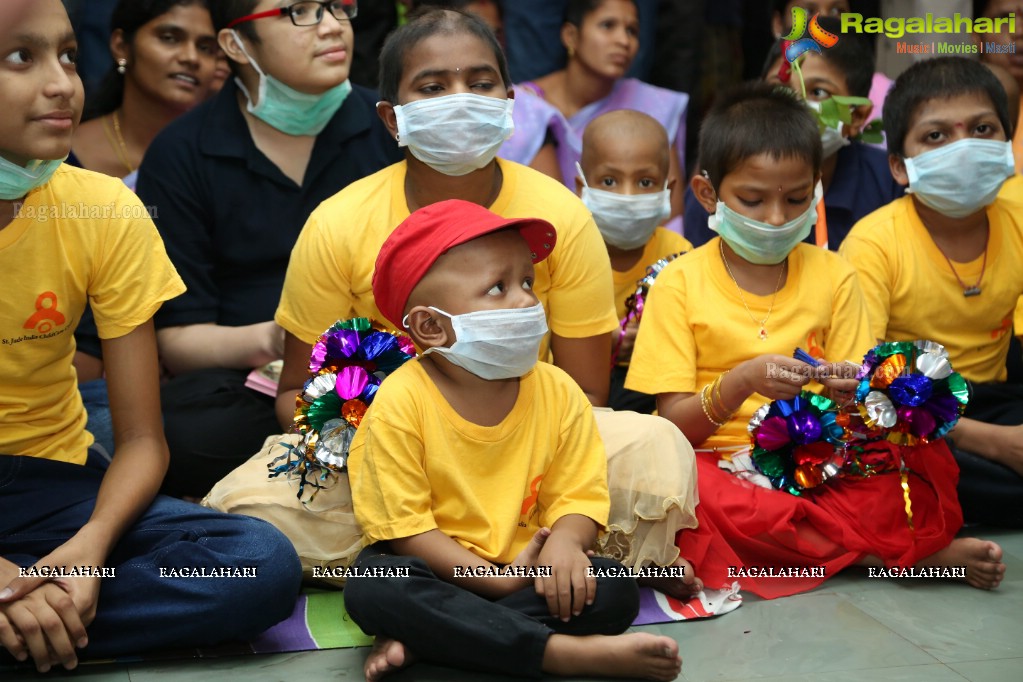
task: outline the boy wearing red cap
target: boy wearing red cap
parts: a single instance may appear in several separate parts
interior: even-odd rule
[[[562,369],[536,360],[547,329],[544,311],[532,290],[534,263],[542,261],[556,244],[555,228],[540,219],[505,219],[473,203],[450,199],[416,211],[389,236],[377,258],[372,290],[379,309],[394,326],[406,328],[423,355],[398,369],[383,383],[352,444],[348,467],[354,508],[368,546],[358,558],[346,586],[346,606],[354,621],[379,639],[365,666],[367,680],[375,680],[418,659],[484,672],[536,677],[542,674],[637,676],[670,681],[679,674],[681,663],[674,640],[645,633],[622,635],[638,614],[638,588],[619,562],[586,555],[609,516],[605,452],[586,395]]]

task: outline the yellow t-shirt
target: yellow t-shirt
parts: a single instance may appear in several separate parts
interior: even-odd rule
[[[647,269],[659,260],[671,255],[692,250],[692,244],[682,236],[662,227],[658,227],[651,238],[644,247],[643,254],[633,267],[624,272],[613,270],[614,289],[616,312],[619,320],[625,319],[626,311],[626,300],[637,290],[637,282],[645,277]]]
[[[873,337],[890,341],[928,339],[943,344],[948,350],[953,368],[969,380],[980,382],[1004,381],[1006,377],[1005,363],[1011,334],[1013,313],[1023,289],[1023,203],[1001,195],[987,209],[990,232],[985,267],[983,254],[969,263],[954,263],[955,271],[966,284],[975,284],[983,271],[982,294],[966,298],[957,277],[919,218],[911,196],[901,198],[867,216],[857,223],[843,242],[840,252],[857,269],[868,305]]]
[[[352,443],[349,462],[353,507],[367,543],[407,537],[437,528],[483,559],[502,564],[510,563],[541,527],[548,527],[567,514],[585,515],[605,527],[609,513],[606,456],[588,400],[571,378],[557,367],[541,363],[520,379],[519,394],[513,408],[501,423],[487,428],[465,420],[450,406],[418,361],[410,361],[383,382]]]
[[[1023,135],[1018,127],[1014,145],[1014,152],[1017,163],[1017,174],[1006,180],[998,196],[1008,198],[1023,204],[1023,175],[1018,174],[1020,164],[1023,163],[1023,149],[1017,148],[1019,144],[1023,144]],[[1014,332],[1016,336],[1023,338],[1023,296],[1016,305],[1014,316]],[[1021,125],[1023,125],[1023,112],[1021,112]]]
[[[283,328],[310,344],[336,320],[358,316],[370,317],[386,324],[374,301],[371,285],[376,257],[387,236],[409,215],[404,188],[407,165],[402,161],[348,186],[316,208],[306,223],[292,253],[276,320]],[[533,291],[546,309],[550,331],[566,338],[582,338],[607,333],[616,328],[610,261],[598,229],[582,202],[561,184],[525,166],[498,159],[504,177],[501,192],[489,209],[504,218],[539,217],[551,222],[557,230],[557,244],[548,258],[537,264]],[[545,341],[540,350],[540,358],[547,359],[549,343]]]
[[[162,241],[140,200],[118,179],[62,165],[48,183],[28,194],[14,221],[0,231],[0,272],[4,272],[0,314],[0,453],[41,457],[82,464],[93,438],[85,429],[86,418],[72,364],[75,348],[73,334],[88,301],[94,311],[100,338],[122,337],[151,318],[162,302],[182,293],[185,288],[168,258]]]
[[[788,256],[788,272],[785,284],[774,296],[757,296],[743,290],[747,311],[736,284],[725,269],[720,253],[718,237],[666,266],[650,290],[625,386],[644,393],[694,393],[711,383],[719,374],[757,356],[775,353],[791,357],[797,347],[829,361],[860,361],[872,345],[865,303],[854,270],[834,253],[801,242]],[[735,416],[699,447],[708,448],[746,445],[749,441],[747,425],[754,411],[771,400],[756,393],[746,400]],[[771,312],[766,324],[768,339],[759,339],[760,322]]]

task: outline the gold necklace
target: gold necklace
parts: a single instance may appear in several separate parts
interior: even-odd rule
[[[955,277],[962,288],[964,297],[971,297],[979,295],[982,291],[980,286],[986,269],[986,265],[988,246],[990,239],[990,234],[988,231],[983,257],[981,272],[975,284],[969,287],[961,278],[955,268],[951,260],[939,246],[938,249],[944,257]]]
[[[781,281],[787,267],[787,259],[783,262],[767,314],[762,320],[758,320],[752,313],[748,305],[745,300],[742,290],[732,272],[725,256],[722,239],[719,244],[722,260],[729,275],[736,287],[741,301],[747,313],[752,321],[759,327],[758,338],[762,341],[767,340],[768,336],[766,328],[766,324],[770,317],[781,285]]]
[[[116,110],[110,114],[113,125],[114,132],[116,139],[116,144],[111,141],[120,160],[128,170],[129,175],[137,169],[130,163],[130,157],[127,145],[122,134],[118,112]]]

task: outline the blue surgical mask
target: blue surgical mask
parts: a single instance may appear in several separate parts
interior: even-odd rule
[[[584,185],[581,196],[582,201],[590,211],[605,242],[610,245],[625,250],[633,250],[641,248],[649,241],[657,227],[671,215],[670,193],[667,188],[667,182],[661,191],[643,194],[625,195],[589,187],[580,164],[576,163],[576,169]]]
[[[920,202],[946,216],[953,218],[962,218],[982,209],[994,201],[1003,184],[1015,171],[1011,142],[968,138],[904,159],[909,182],[908,193],[912,193]]]
[[[435,307],[430,307],[436,312],[450,318],[456,341],[449,347],[435,347],[427,349],[424,354],[437,353],[456,365],[483,379],[496,380],[520,377],[527,373],[537,363],[540,346],[548,331],[545,311],[542,304],[538,303],[533,307],[479,311],[453,316]]]
[[[487,166],[495,157],[502,144],[510,137],[514,129],[512,114],[514,100],[467,93],[461,93],[414,101],[404,105],[394,106],[399,147],[408,147],[412,155],[435,170],[449,176],[462,176]]]
[[[749,218],[734,211],[721,201],[717,202],[716,212],[709,217],[708,222],[710,229],[718,233],[727,245],[740,257],[754,264],[769,265],[781,263],[795,247],[809,235],[817,220],[816,207],[822,195],[822,186],[818,183],[809,208],[798,217],[780,226],[776,226]]]
[[[0,156],[0,200],[11,201],[23,198],[31,191],[47,183],[60,165],[63,163],[64,159],[51,160],[34,160],[24,167],[16,164]]]
[[[299,92],[263,71],[247,51],[238,34],[232,29],[232,34],[239,47],[259,75],[258,101],[254,104],[252,96],[239,78],[234,79],[248,100],[247,109],[251,114],[279,131],[295,136],[318,136],[343,104],[353,89],[349,79],[319,95]]]

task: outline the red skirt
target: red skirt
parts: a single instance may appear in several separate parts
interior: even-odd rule
[[[801,496],[755,486],[718,467],[715,453],[697,453],[699,500],[696,510],[699,528],[680,530],[675,539],[683,557],[692,563],[696,573],[708,587],[719,588],[738,581],[742,588],[767,599],[799,593],[817,587],[827,578],[868,556],[880,557],[887,567],[908,567],[948,546],[962,526],[963,518],[956,491],[959,470],[944,440],[903,451],[908,470],[913,529],[908,522],[900,474],[896,471],[861,479],[844,479],[825,484]],[[823,577],[749,577],[769,567],[786,569],[823,568]]]

